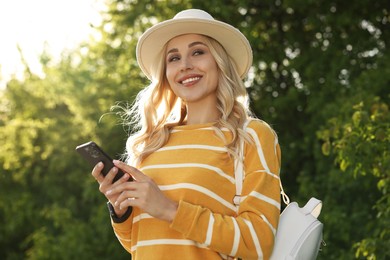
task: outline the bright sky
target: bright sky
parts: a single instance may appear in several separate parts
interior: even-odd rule
[[[60,53],[65,49],[71,49],[77,46],[82,40],[87,40],[92,31],[90,24],[98,25],[101,21],[99,10],[104,9],[104,0],[0,0],[0,88],[5,86],[5,83],[12,74],[20,76],[23,69],[20,56],[16,46],[19,45],[27,62],[34,73],[40,74],[39,56],[42,52],[44,47],[44,43],[47,42],[49,53],[53,56],[58,58]]]

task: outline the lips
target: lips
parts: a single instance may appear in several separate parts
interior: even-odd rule
[[[178,81],[179,83],[184,85],[191,84],[198,82],[202,77],[200,76],[187,76],[183,78]]]

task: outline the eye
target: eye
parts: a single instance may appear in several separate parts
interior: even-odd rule
[[[168,57],[167,60],[168,63],[180,60],[180,59],[179,55],[172,55]]]
[[[205,53],[203,50],[199,49],[193,51],[193,56],[196,56],[201,55]]]

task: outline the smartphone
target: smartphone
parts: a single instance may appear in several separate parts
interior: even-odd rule
[[[110,170],[114,167],[113,161],[108,154],[103,151],[95,142],[91,141],[80,145],[76,147],[76,151],[86,160],[93,166],[100,162],[103,162],[104,166],[104,167],[101,172],[102,172],[103,176],[106,176]],[[113,183],[120,179],[124,174],[119,168],[118,171],[116,175],[113,180]],[[130,178],[129,181],[131,180]]]

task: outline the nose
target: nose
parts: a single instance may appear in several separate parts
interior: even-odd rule
[[[193,65],[190,59],[191,58],[182,58],[181,61],[181,70],[184,71],[188,70],[193,69]]]

